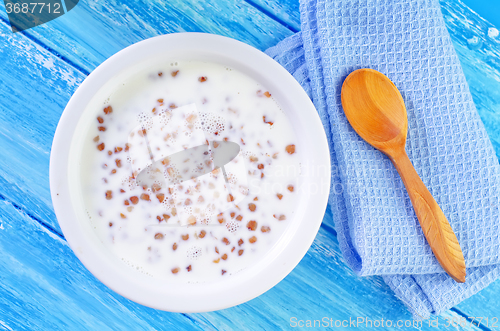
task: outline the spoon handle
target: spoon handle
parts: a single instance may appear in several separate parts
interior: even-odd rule
[[[390,158],[401,177],[405,186],[424,234],[435,256],[445,271],[456,281],[460,283],[465,282],[466,268],[463,254],[455,234],[444,214],[439,206],[417,173],[412,164],[405,151]]]

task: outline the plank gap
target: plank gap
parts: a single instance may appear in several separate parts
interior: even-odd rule
[[[322,228],[327,232],[333,235],[333,236],[337,237],[337,233],[335,229],[330,225],[323,222],[321,224],[321,228]]]
[[[259,4],[256,3],[252,0],[243,0],[247,3],[264,14],[265,15],[274,20],[293,32],[296,33],[300,31],[277,16],[270,11]]]
[[[67,12],[66,3],[65,5],[65,0],[61,0],[62,5],[64,13],[66,14]]]
[[[460,309],[453,307],[449,309],[462,317],[464,317],[467,321],[467,322],[472,324],[482,330],[489,331],[491,331],[491,329],[483,325],[482,323],[478,325],[474,323],[474,319],[471,318],[460,310]]]
[[[189,315],[191,314],[188,313],[179,313],[186,318],[191,322],[202,330],[207,330],[207,327],[210,326],[210,330],[216,330],[216,329],[212,323],[208,321],[205,322],[211,323],[209,325],[200,323],[201,322]]]
[[[63,240],[66,241],[66,240],[62,233],[60,233],[55,229],[51,226],[45,222],[39,219],[35,216],[30,213],[23,208],[18,205],[14,202],[8,199],[0,193],[0,201],[4,201],[10,204],[17,210],[23,213],[29,217],[31,219],[38,223],[50,232],[58,237]]]

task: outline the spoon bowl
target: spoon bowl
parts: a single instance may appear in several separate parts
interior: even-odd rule
[[[399,91],[392,82],[385,76],[379,72],[371,69],[360,69],[348,76],[344,82],[341,95],[342,103],[346,117],[356,132],[369,144],[387,154],[391,152],[391,150],[405,145],[407,133],[407,114],[403,99]]]
[[[360,69],[351,73],[345,80],[342,87],[341,98],[343,108],[348,121],[357,133],[368,143],[388,156],[400,175],[405,186],[424,234],[436,258],[446,272],[456,281],[461,283],[465,282],[466,270],[463,254],[455,234],[441,209],[415,170],[405,151],[405,146],[408,126],[406,110],[403,99],[399,91],[392,81],[380,72],[370,69]]]

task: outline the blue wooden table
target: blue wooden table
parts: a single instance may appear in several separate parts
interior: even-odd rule
[[[3,1],[0,5],[0,164],[0,330],[127,330],[218,329],[227,330],[290,329],[300,321],[315,320],[325,318],[342,321],[360,317],[373,320],[409,320],[412,316],[379,277],[358,278],[344,263],[339,249],[331,215],[328,211],[315,241],[302,261],[289,276],[268,292],[249,302],[226,310],[199,314],[178,314],[154,310],[132,302],[109,290],[89,273],[76,258],[67,244],[58,225],[50,200],[48,171],[50,149],[55,129],[62,111],[73,93],[89,73],[107,58],[130,44],[157,35],[182,31],[201,31],[229,36],[264,50],[300,29],[298,0],[188,0],[116,1],[81,0],[74,9],[53,21],[16,34],[12,34]],[[442,10],[476,104],[497,152],[500,157],[500,37],[491,37],[492,24],[458,0],[442,0]],[[468,316],[489,318],[500,317],[500,280],[438,317],[439,321]],[[484,15],[495,19],[485,1],[479,1]],[[421,330],[437,330],[424,322]],[[464,329],[494,329],[483,325],[479,328],[468,326]],[[372,329],[363,324],[357,329]]]

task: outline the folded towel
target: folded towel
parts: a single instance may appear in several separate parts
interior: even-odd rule
[[[300,0],[301,31],[269,49],[267,53],[285,67],[305,89],[315,104],[329,139],[332,161],[337,170],[333,179],[330,200],[341,249],[346,262],[358,275],[383,275],[384,280],[417,318],[427,318],[432,313],[439,314],[485,287],[500,275],[500,221],[499,198],[500,168],[495,153],[473,103],[466,81],[443,20],[438,1],[431,0]],[[401,179],[388,158],[361,139],[354,131],[345,117],[340,100],[341,86],[347,75],[358,68],[371,68],[386,74],[399,89],[406,104],[409,124],[406,151],[417,171],[447,217],[459,240],[467,266],[467,278],[464,284],[457,283],[446,274],[434,256],[423,234]]]

